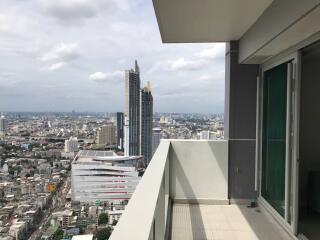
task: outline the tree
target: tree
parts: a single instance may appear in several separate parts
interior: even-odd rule
[[[61,240],[63,238],[64,232],[61,228],[58,228],[53,235],[53,240]]]
[[[85,231],[83,227],[80,227],[79,234],[81,235],[85,233]]]
[[[109,227],[105,228],[103,228],[99,230],[98,231],[96,235],[97,239],[98,240],[105,240],[109,239],[109,238],[111,234],[112,229]]]
[[[106,213],[101,213],[98,218],[98,222],[99,226],[101,224],[107,224],[108,222],[108,214]]]
[[[115,219],[114,219],[112,223],[113,227],[114,226],[116,225],[118,221]]]

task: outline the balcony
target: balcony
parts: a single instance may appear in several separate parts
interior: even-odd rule
[[[145,174],[136,189],[124,213],[109,240],[123,240],[128,239],[151,240],[170,239],[174,240],[201,239],[289,239],[294,239],[261,207],[249,208],[245,205],[230,204],[228,197],[228,141],[204,141],[182,140],[162,140]]]

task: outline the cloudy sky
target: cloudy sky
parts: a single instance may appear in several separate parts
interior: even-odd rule
[[[193,112],[210,113],[223,112],[224,92],[224,44],[162,44],[151,0],[0,0],[0,111],[89,111],[111,112],[124,110],[124,70],[132,68],[136,58],[140,64],[142,85],[151,80],[154,99],[154,110],[160,112]]]

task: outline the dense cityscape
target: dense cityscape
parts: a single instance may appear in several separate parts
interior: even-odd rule
[[[320,96],[320,0],[231,0],[225,1],[207,0],[0,0],[0,240],[320,240],[320,150],[319,146]]]
[[[224,138],[223,114],[158,113],[153,111],[153,98],[149,81],[146,87],[140,88],[140,70],[136,60],[134,69],[125,71],[125,111],[116,113],[70,112],[6,112],[2,114],[0,121],[1,144],[0,148],[1,162],[0,179],[0,238],[5,240],[44,239],[42,240],[75,239],[80,236],[95,237],[99,240],[108,238],[121,216],[162,139],[183,139],[220,140]]]

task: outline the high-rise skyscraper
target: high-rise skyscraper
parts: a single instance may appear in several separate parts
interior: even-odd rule
[[[124,116],[123,112],[117,112],[117,145],[119,150],[123,151],[124,147]]]
[[[3,114],[0,119],[0,134],[3,135],[6,133],[8,126],[8,121]]]
[[[145,165],[147,166],[149,163],[152,157],[152,139],[153,117],[153,97],[151,91],[150,82],[148,82],[148,86],[141,89],[141,135],[140,133],[141,144],[140,148],[141,150],[141,154],[144,158]]]
[[[131,156],[140,154],[140,70],[136,59],[135,64],[135,68],[130,70],[125,71],[125,126],[124,130],[125,140],[125,154]]]

